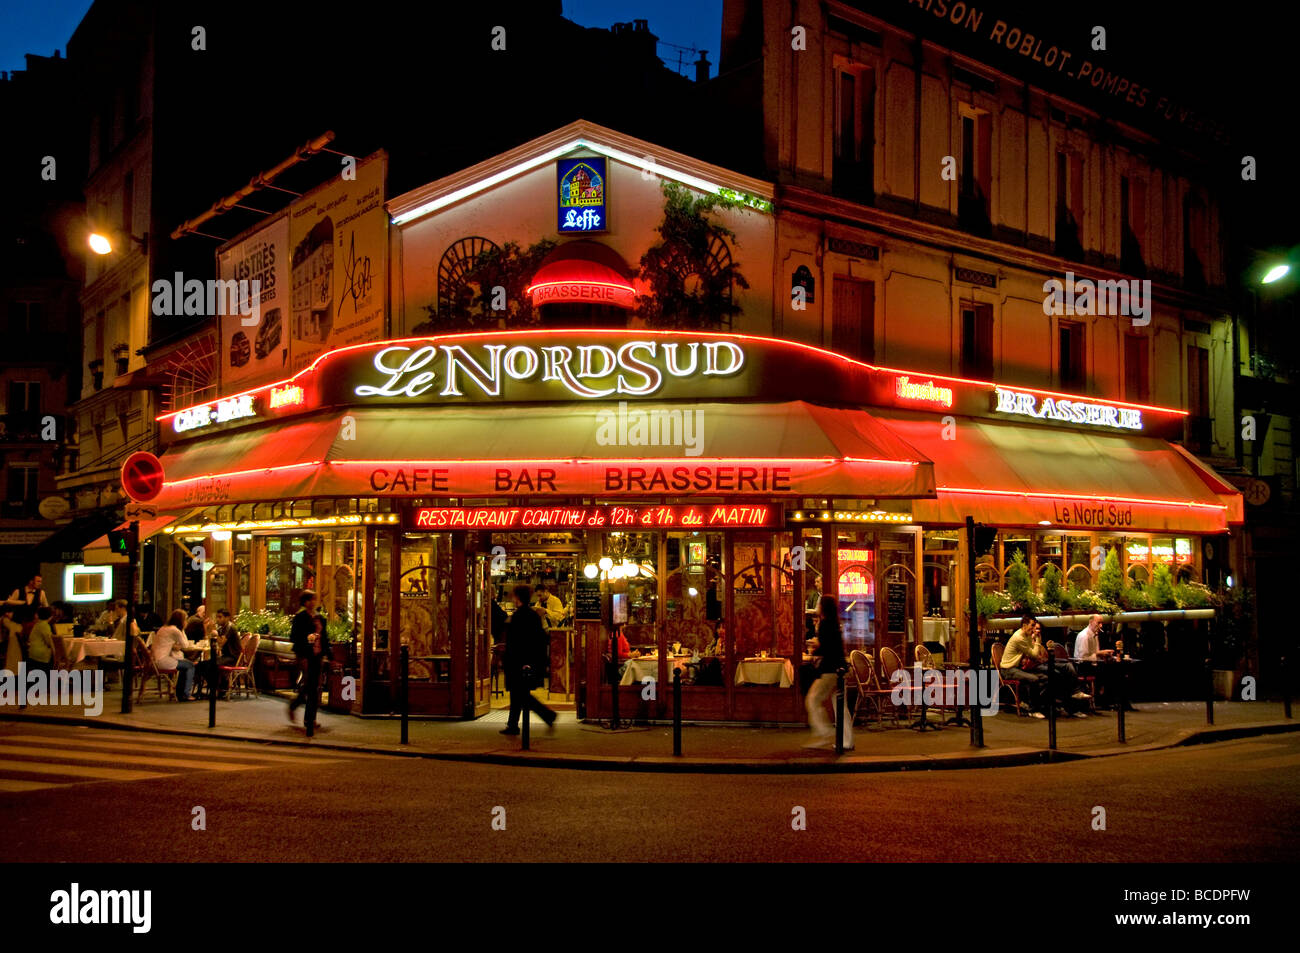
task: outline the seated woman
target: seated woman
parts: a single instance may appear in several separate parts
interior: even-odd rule
[[[167,624],[160,628],[153,637],[151,650],[154,662],[159,670],[177,672],[176,692],[179,701],[190,701],[194,678],[195,665],[183,656],[183,650],[196,648],[186,637],[182,629],[186,622],[186,613],[182,610],[175,610],[169,618]]]

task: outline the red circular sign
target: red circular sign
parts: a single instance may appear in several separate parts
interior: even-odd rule
[[[160,460],[152,453],[142,451],[131,454],[124,462],[121,469],[121,479],[124,490],[131,499],[138,502],[147,502],[153,500],[161,493],[163,486],[163,468]]]

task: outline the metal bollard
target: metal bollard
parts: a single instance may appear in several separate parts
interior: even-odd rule
[[[133,669],[136,652],[135,640],[139,637],[132,635],[129,625],[124,638],[125,644],[124,649],[122,675],[122,693],[121,714],[132,714]]]
[[[985,747],[982,717],[978,688],[972,693],[971,704],[970,724],[971,730],[971,745],[980,748]],[[991,681],[993,686],[994,697],[995,702],[1000,691],[1000,684],[995,676]],[[981,670],[978,666],[975,670],[976,674],[976,684],[978,687]]]
[[[611,730],[619,728],[619,678],[617,646],[616,640],[612,640],[611,669],[610,677],[612,694],[611,715],[611,720],[610,724]]]
[[[1214,686],[1212,662],[1212,658],[1207,658],[1205,662],[1206,700],[1206,712],[1207,724],[1213,726],[1214,724]]]
[[[835,749],[837,754],[843,754],[845,750],[843,743],[844,713],[844,677],[847,670],[843,667],[839,667],[836,672],[837,680],[837,689],[835,707],[836,717],[835,726],[836,730],[835,739]]]
[[[400,674],[400,744],[409,744],[409,698],[408,694],[409,684],[409,647],[404,645],[401,647],[400,660],[401,669]]]
[[[1049,740],[1049,750],[1056,750],[1057,746],[1056,715],[1056,706],[1054,682],[1053,678],[1054,660],[1049,651],[1049,657],[1047,661],[1046,695],[1048,711],[1047,713]]]
[[[926,731],[928,727],[927,709],[924,688],[924,670],[918,662],[913,668],[917,676],[912,685],[913,697],[920,697],[920,721],[912,727],[922,732]]]
[[[521,676],[523,688],[528,697],[524,699],[521,715],[522,719],[521,728],[521,750],[530,750],[530,722],[531,678],[531,666],[524,665],[521,672]]]
[[[1119,659],[1115,664],[1119,665],[1118,674],[1118,686],[1117,690],[1118,700],[1117,708],[1118,712],[1117,726],[1118,730],[1118,740],[1121,744],[1126,742],[1126,729],[1125,716],[1128,705],[1126,695],[1126,671],[1123,659]]]
[[[218,660],[214,644],[210,642],[209,657],[209,728],[216,728],[216,704],[219,680]]]
[[[1284,714],[1285,718],[1289,720],[1292,719],[1291,689],[1288,667],[1288,660],[1286,656],[1282,656],[1279,661],[1279,667],[1283,692]]]
[[[673,677],[673,756],[681,756],[682,752],[681,735],[681,700],[682,694],[681,669],[675,667]]]

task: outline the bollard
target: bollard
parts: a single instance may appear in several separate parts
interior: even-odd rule
[[[1206,674],[1205,672],[1206,688],[1206,716],[1208,725],[1214,726],[1214,684],[1212,662],[1212,658],[1207,658],[1205,662]]]
[[[682,755],[681,732],[681,700],[682,694],[681,669],[675,667],[673,677],[673,755],[678,757]]]
[[[1126,672],[1122,658],[1115,663],[1119,666],[1118,673],[1118,687],[1117,691],[1118,699],[1118,719],[1117,723],[1118,731],[1118,741],[1122,743],[1126,742],[1126,731],[1125,716],[1128,705],[1126,695]]]
[[[610,678],[612,693],[611,715],[610,730],[619,729],[619,680],[617,638],[611,640],[612,651],[611,656],[611,671]]]
[[[218,660],[215,648],[215,637],[210,640],[209,657],[209,728],[216,728],[216,704],[219,680]]]
[[[980,748],[985,747],[982,717],[978,687],[979,678],[982,668],[976,668],[976,689],[972,692],[970,721],[971,731],[971,745]],[[992,680],[994,695],[992,700],[996,702],[1000,689],[1000,685],[995,676]]]
[[[124,639],[124,649],[122,675],[122,693],[121,714],[132,714],[133,673],[136,654],[136,640],[138,636],[132,635],[129,624]]]
[[[1288,668],[1288,660],[1286,656],[1282,656],[1279,661],[1279,666],[1283,691],[1284,717],[1289,720],[1292,719],[1292,710],[1290,682]]]
[[[1047,715],[1049,739],[1049,750],[1056,750],[1057,744],[1056,721],[1056,702],[1054,694],[1055,690],[1053,680],[1054,658],[1049,648],[1049,656],[1047,661],[1046,680]]]
[[[835,705],[835,712],[836,716],[835,723],[836,732],[835,737],[835,749],[837,754],[843,754],[845,750],[843,744],[844,712],[844,677],[847,670],[841,666],[837,671],[837,691]]]
[[[401,667],[400,676],[400,744],[409,744],[409,700],[408,696],[409,682],[409,647],[404,645],[401,647],[400,662]]]
[[[521,750],[530,750],[530,722],[531,678],[531,666],[524,665],[521,672],[521,677],[523,689],[530,696],[523,702],[521,715],[522,719],[521,728]]]

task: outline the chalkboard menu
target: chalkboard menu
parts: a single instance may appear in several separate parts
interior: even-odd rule
[[[576,621],[602,621],[600,583],[599,579],[588,579],[580,576],[576,581],[574,617]]]
[[[886,583],[886,607],[887,629],[888,633],[905,633],[906,627],[908,592],[909,586],[905,583]]]

